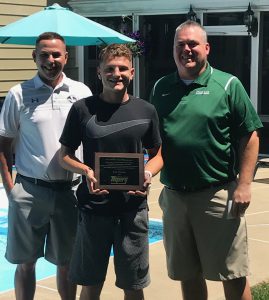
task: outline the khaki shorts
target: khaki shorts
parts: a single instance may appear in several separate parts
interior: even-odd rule
[[[76,199],[73,190],[53,190],[49,188],[38,186],[25,180],[21,177],[17,177],[15,185],[8,196],[9,201],[8,218],[8,229],[6,257],[9,262],[17,264],[32,262],[43,256],[52,263],[58,265],[65,265],[69,263],[76,233],[77,217]]]
[[[159,199],[159,203],[163,212],[164,234],[164,245],[166,250],[168,274],[171,279],[178,280],[188,280],[202,274],[205,279],[217,281],[228,280],[246,276],[248,275],[248,250],[246,224],[244,217],[230,219],[227,213],[227,201],[232,198],[233,192],[236,186],[236,182],[232,182],[220,187],[214,187],[197,192],[185,193],[170,189],[166,187],[163,189]]]

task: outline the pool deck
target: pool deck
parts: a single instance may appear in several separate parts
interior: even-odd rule
[[[263,281],[269,280],[269,221],[269,168],[259,168],[252,186],[252,202],[246,214],[248,227],[249,243],[250,268],[251,272],[249,279],[251,286]],[[165,255],[162,241],[154,244],[150,245],[150,260],[151,282],[150,286],[145,289],[145,299],[152,300],[163,300],[167,299],[171,300],[176,299],[182,300],[179,282],[170,280],[167,276],[165,260]],[[40,300],[61,300],[57,293],[56,286],[55,277],[50,278],[38,281],[37,286],[35,299]],[[114,286],[115,278],[113,267],[113,258],[111,258],[106,281],[101,296],[101,300],[118,300],[123,299],[122,291]],[[150,214],[150,218],[161,219],[161,211],[158,204],[158,197],[162,187],[156,175],[153,182],[149,199]],[[208,282],[208,288],[209,300],[224,300],[224,295],[221,283],[217,282]],[[14,290],[0,294],[0,299],[7,300],[15,299]],[[79,299],[80,286],[76,297]]]

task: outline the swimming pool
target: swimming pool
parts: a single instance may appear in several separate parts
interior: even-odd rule
[[[17,265],[10,264],[4,257],[6,244],[7,226],[7,211],[8,203],[6,195],[4,189],[0,184],[0,247],[0,294],[14,288],[14,283],[13,285],[14,277],[14,273]],[[37,263],[36,272],[36,277],[38,281],[47,277],[54,276],[56,273],[56,266],[48,262],[44,258],[40,258]],[[162,222],[159,220],[153,220],[151,219],[149,223],[150,228],[149,233],[149,240],[150,244],[155,243],[162,240]]]

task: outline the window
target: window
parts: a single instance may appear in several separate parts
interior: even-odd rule
[[[203,25],[208,26],[216,26],[235,25],[244,25],[244,12],[230,12],[228,13],[205,13],[203,16]]]

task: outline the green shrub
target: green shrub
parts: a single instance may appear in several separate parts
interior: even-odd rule
[[[253,300],[268,300],[269,298],[269,282],[262,282],[252,287],[251,290],[253,298]]]

